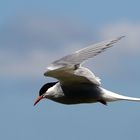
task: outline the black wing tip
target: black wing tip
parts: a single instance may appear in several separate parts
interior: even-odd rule
[[[119,37],[118,36],[117,40],[121,40],[123,38],[127,36],[124,35]]]
[[[115,38],[115,39],[110,41],[106,46],[110,47],[114,46],[112,45],[118,42],[118,41],[125,37],[126,36],[122,36]]]

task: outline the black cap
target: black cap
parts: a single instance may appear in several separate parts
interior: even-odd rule
[[[50,82],[52,83],[47,83],[41,87],[40,91],[39,92],[39,96],[43,95],[49,88],[53,86],[57,83],[59,82]]]

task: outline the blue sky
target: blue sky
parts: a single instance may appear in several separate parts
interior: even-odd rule
[[[125,140],[138,139],[140,138],[139,132],[140,128],[139,121],[140,116],[139,103],[123,102],[110,103],[107,107],[100,104],[78,105],[66,106],[48,100],[44,100],[35,107],[32,106],[41,86],[45,83],[54,80],[54,79],[42,77],[45,70],[45,67],[54,60],[64,55],[77,50],[92,42],[94,43],[122,35],[126,35],[127,36],[112,48],[103,54],[91,60],[85,65],[91,69],[94,73],[102,79],[102,85],[103,87],[124,95],[140,97],[140,90],[139,86],[140,82],[140,60],[140,42],[139,38],[140,34],[140,19],[139,15],[140,11],[140,1],[136,0],[124,1],[119,0],[115,1],[108,0],[104,1],[96,0],[73,0],[69,1],[63,0],[42,0],[38,1],[20,0],[0,0],[0,63],[1,67],[0,72],[0,119],[0,139],[9,140],[7,139],[22,140],[36,140],[41,139],[60,140],[78,140],[76,139],[85,140],[97,140],[101,139],[116,140],[121,139]]]

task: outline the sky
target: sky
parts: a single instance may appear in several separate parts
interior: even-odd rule
[[[132,102],[119,102],[109,103],[107,107],[99,103],[95,104],[67,105],[59,104],[49,100],[42,100],[37,106],[33,106],[34,101],[38,95],[38,92],[42,85],[51,81],[56,81],[56,79],[48,78],[43,76],[47,66],[56,59],[85,47],[89,44],[98,42],[120,36],[125,35],[126,37],[119,42],[112,48],[87,62],[85,66],[91,69],[94,73],[96,75],[102,79],[102,86],[107,89],[125,95],[137,97],[140,97],[140,73],[139,75],[140,67],[140,19],[139,15],[140,11],[140,1],[136,0],[123,1],[119,0],[118,1],[110,0],[103,1],[99,0],[58,0],[42,0],[38,1],[26,0],[0,0],[0,66],[0,90],[0,139],[7,140],[36,140],[40,139],[59,140],[86,140],[98,140],[102,139],[109,140],[116,140],[121,139],[125,140],[140,139],[139,131],[140,129],[139,121],[140,115],[140,104]]]

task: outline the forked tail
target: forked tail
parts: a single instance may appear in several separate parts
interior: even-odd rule
[[[140,102],[140,98],[137,98],[125,96],[117,94],[113,92],[107,90],[103,88],[101,88],[101,91],[102,95],[101,95],[103,99],[107,101],[108,102],[117,101],[118,100],[122,100],[133,101]]]

